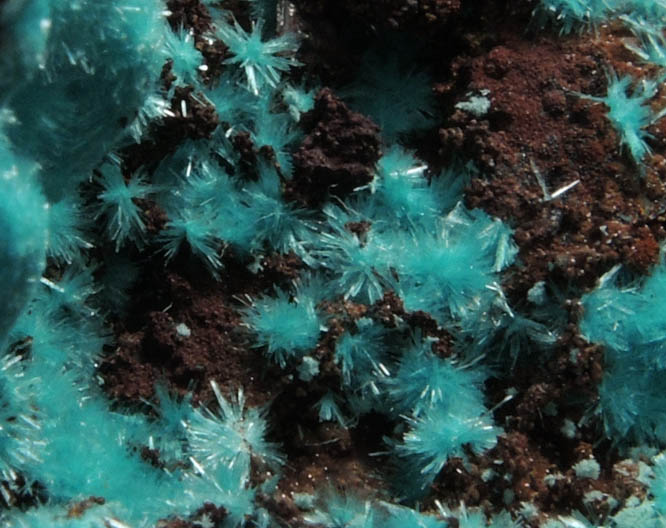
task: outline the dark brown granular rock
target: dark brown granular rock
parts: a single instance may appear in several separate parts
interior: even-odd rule
[[[350,193],[356,188],[369,184],[374,176],[375,165],[380,156],[381,141],[378,127],[369,118],[350,110],[330,89],[324,88],[317,95],[314,109],[302,116],[302,125],[308,133],[299,149],[294,155],[294,179],[290,182],[289,195],[309,205],[317,205],[326,200],[329,194],[342,197]]]
[[[196,92],[192,86],[187,86],[183,87],[175,87],[174,96],[171,102],[172,106],[171,111],[179,121],[170,124],[172,129],[176,123],[180,125],[183,137],[191,139],[209,138],[218,125],[217,115],[213,106]]]
[[[176,75],[173,72],[173,62],[171,59],[167,59],[162,68],[160,76],[160,81],[163,88],[167,93],[170,90],[173,84],[177,79]]]
[[[193,393],[195,404],[202,401],[207,404],[214,400],[209,381],[215,380],[226,394],[235,394],[238,388],[244,387],[249,405],[263,404],[272,397],[274,388],[264,385],[261,380],[264,361],[259,350],[251,348],[238,310],[239,304],[235,297],[260,286],[260,275],[255,284],[251,283],[249,272],[236,272],[230,264],[219,282],[215,280],[204,270],[191,263],[186,255],[180,255],[174,262],[189,271],[179,272],[157,263],[140,278],[137,289],[133,294],[128,316],[115,324],[116,342],[114,350],[105,357],[99,370],[105,381],[105,388],[111,397],[122,402],[136,403],[153,398],[155,383],[165,383],[174,392],[182,395],[188,392]]]
[[[598,278],[615,264],[624,263],[639,273],[647,273],[658,260],[658,241],[664,237],[663,229],[654,218],[662,211],[666,195],[657,156],[649,160],[645,178],[619,145],[618,136],[607,117],[605,106],[582,98],[578,94],[600,95],[606,92],[605,65],[611,64],[616,71],[637,74],[633,65],[619,49],[617,36],[607,33],[598,42],[576,36],[563,40],[554,35],[542,34],[534,38],[503,29],[497,35],[498,44],[474,57],[461,55],[452,62],[452,80],[437,85],[435,92],[450,105],[452,113],[440,132],[442,156],[462,156],[474,160],[483,175],[471,181],[464,198],[469,208],[481,208],[514,226],[514,237],[520,249],[519,262],[504,275],[502,282],[510,302],[519,304],[535,282],[545,280],[562,288],[592,288]],[[491,106],[486,114],[478,115],[455,106],[471,97],[485,92]],[[572,184],[571,188],[554,200],[547,195]]]
[[[249,132],[245,131],[239,131],[232,135],[231,141],[238,156],[239,160],[237,169],[238,173],[251,179],[256,179],[257,175],[257,150]]]
[[[168,221],[168,217],[166,213],[155,201],[147,199],[134,199],[134,201],[141,211],[146,233],[149,237],[157,236],[165,227]]]
[[[175,87],[170,109],[171,115],[151,124],[144,140],[137,144],[132,145],[120,152],[123,159],[123,167],[125,174],[132,174],[143,166],[149,171],[153,170],[167,155],[175,151],[180,144],[187,139],[196,139],[209,138],[218,126],[218,118],[214,107],[196,92],[192,86]]]
[[[291,252],[285,254],[279,254],[277,253],[268,255],[262,259],[261,264],[263,275],[267,280],[276,285],[286,285],[296,280],[304,268],[304,263],[295,253]]]
[[[422,311],[409,312],[405,310],[402,299],[393,291],[387,291],[384,296],[367,309],[367,315],[387,328],[396,328],[404,322],[414,332],[426,336],[438,338],[433,342],[432,349],[433,353],[442,357],[449,357],[453,352],[453,340],[451,334],[440,326],[434,318],[429,313]]]
[[[498,469],[510,476],[512,485],[518,501],[532,502],[541,494],[547,493],[547,486],[544,480],[545,476],[554,469],[550,462],[540,453],[539,448],[531,443],[528,437],[519,433],[511,433],[498,439],[498,445],[493,451],[497,458],[503,460],[502,467]]]
[[[440,498],[444,498],[450,505],[455,507],[458,503],[463,502],[468,506],[477,506],[481,504],[482,500],[490,498],[489,491],[490,486],[484,482],[481,476],[482,468],[478,464],[470,463],[466,463],[460,458],[456,457],[448,460],[444,467],[441,471],[433,485],[433,494]]]
[[[407,30],[424,29],[430,27],[440,27],[460,11],[462,0],[343,0],[335,3],[328,0],[296,0],[296,4],[303,16],[310,18],[318,18],[336,16],[352,20],[365,26],[368,32],[373,28],[380,31],[394,29]]]
[[[295,0],[298,32],[304,36],[298,57],[305,65],[305,71],[321,79],[324,85],[336,87],[346,84],[352,80],[360,59],[369,48],[383,41],[382,48],[392,47],[397,40],[408,46],[420,47],[416,61],[438,77],[450,78],[450,60],[462,52],[470,56],[485,51],[489,42],[495,42],[497,28],[508,25],[519,34],[524,33],[537,0],[517,0],[510,2],[500,2],[496,0],[344,0],[339,2],[331,0]]]
[[[200,35],[209,31],[212,29],[212,19],[206,6],[199,0],[168,0],[167,5],[170,14],[167,19],[172,29],[178,31],[182,28],[187,29],[191,29],[196,35]]]
[[[199,75],[207,85],[213,85],[223,72],[225,68],[225,62],[230,56],[229,50],[222,40],[206,37],[195,37],[195,46],[201,53],[204,59],[205,70],[199,70]]]
[[[479,455],[469,452],[464,463],[459,457],[450,459],[440,473],[433,485],[432,499],[436,498],[454,508],[462,501],[468,506],[480,506],[488,513],[496,513],[506,508],[516,513],[526,502],[535,505],[539,513],[536,517],[525,521],[525,527],[535,528],[542,526],[546,519],[561,514],[569,514],[572,510],[589,511],[591,505],[603,517],[610,512],[610,506],[603,498],[603,493],[622,503],[632,496],[645,497],[645,485],[640,483],[638,465],[630,460],[609,463],[596,479],[577,477],[572,466],[579,461],[593,456],[593,446],[584,442],[572,442],[568,449],[572,455],[563,467],[553,464],[553,446],[518,432],[510,432],[499,437],[497,445],[484,454]],[[591,491],[600,492],[602,499],[594,503],[585,502],[585,495]]]

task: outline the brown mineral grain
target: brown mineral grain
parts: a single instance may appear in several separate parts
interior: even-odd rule
[[[294,177],[290,187],[290,193],[297,199],[309,205],[318,205],[330,196],[344,197],[356,189],[369,184],[373,179],[375,172],[375,166],[381,154],[381,141],[378,127],[368,118],[349,109],[330,89],[323,88],[316,97],[314,109],[302,116],[301,125],[308,133],[294,156]]]

